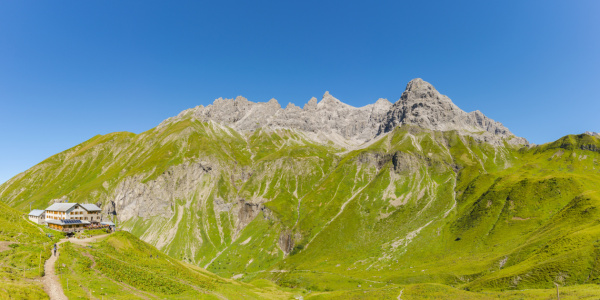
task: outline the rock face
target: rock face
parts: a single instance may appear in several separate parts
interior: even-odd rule
[[[140,217],[145,218],[157,215],[168,217],[172,216],[174,212],[172,206],[173,199],[182,199],[193,193],[201,183],[204,178],[212,169],[204,163],[198,162],[192,163],[186,162],[170,169],[156,179],[144,183],[144,175],[129,177],[119,183],[114,192],[114,196],[111,204],[104,210],[108,214],[118,214],[119,220],[125,220],[135,217]]]
[[[600,133],[596,132],[587,131],[583,134],[587,134],[587,135],[600,137]]]
[[[236,234],[251,222],[264,208],[260,203],[247,202],[243,199],[239,199],[239,208],[237,221],[236,226]]]
[[[278,243],[279,248],[284,252],[284,255],[289,255],[289,254],[293,249],[294,245],[294,241],[290,230],[285,230],[280,233]]]
[[[213,121],[233,128],[238,131],[253,131],[264,127],[272,129],[286,128],[298,130],[305,133],[313,139],[322,142],[332,141],[341,146],[359,146],[384,134],[403,124],[417,125],[423,128],[442,131],[455,130],[462,134],[470,135],[479,140],[498,145],[505,139],[512,144],[529,144],[526,140],[515,136],[500,123],[488,118],[479,111],[467,113],[458,108],[449,98],[441,94],[430,84],[420,79],[415,79],[409,82],[400,99],[394,105],[385,99],[379,99],[375,103],[359,108],[345,104],[326,92],[319,103],[314,97],[302,108],[290,103],[284,110],[274,98],[267,102],[254,103],[240,96],[234,99],[216,99],[212,105],[200,106],[184,111],[177,116],[166,120],[159,127],[183,118],[191,117],[204,121]]]
[[[299,130],[306,133],[312,138],[318,141],[325,142],[331,140],[342,145],[359,145],[375,137],[379,129],[379,125],[392,105],[387,99],[379,99],[376,103],[357,108],[343,103],[326,92],[319,103],[314,97],[302,108],[290,103],[284,110],[274,98],[265,103],[254,103],[240,96],[234,99],[218,99],[211,105],[205,107],[201,106],[181,112],[177,117],[166,120],[165,122],[175,121],[181,118],[192,116],[197,119],[204,121],[213,121],[233,128],[238,131],[253,131],[263,127],[274,129],[286,128]]]
[[[467,113],[459,108],[446,96],[441,94],[430,84],[420,79],[415,79],[409,82],[399,101],[396,102],[390,109],[381,125],[379,133],[388,132],[399,125],[406,124],[416,125],[423,128],[442,131],[456,130],[461,133],[473,136],[478,140],[482,140],[491,143],[496,144],[503,139],[507,139],[513,137],[509,142],[516,144],[528,144],[525,139],[516,137],[505,127],[500,123],[488,118],[479,111]]]

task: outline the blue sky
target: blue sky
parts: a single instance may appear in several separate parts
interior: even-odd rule
[[[600,85],[600,1],[392,1],[388,2],[308,1],[218,1],[214,3],[195,1],[0,1],[0,142],[0,183],[49,157],[96,135],[119,131],[143,132],[185,109],[201,104],[206,105],[219,97],[231,98],[242,95],[255,102],[276,98],[284,107],[289,101],[301,106],[312,96],[319,98],[326,90],[349,105],[362,106],[384,97],[395,103],[410,79],[418,77],[430,82],[467,112],[478,109],[488,116],[503,123],[516,134],[537,144],[552,141],[564,135],[589,130],[600,131],[600,101],[597,90]]]

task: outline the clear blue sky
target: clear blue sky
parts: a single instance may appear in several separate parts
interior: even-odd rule
[[[327,90],[341,100],[355,106],[363,106],[383,97],[395,103],[410,79],[418,77],[430,82],[467,112],[478,109],[488,116],[503,123],[516,134],[536,143],[550,142],[566,134],[600,130],[600,5],[600,1],[404,1],[349,3],[345,1],[234,1],[188,1],[0,1],[0,183],[51,156],[99,134],[121,131],[142,132],[187,108],[210,104],[215,98],[242,95],[255,102],[276,98],[284,107],[289,101],[301,106],[312,96],[319,97]]]

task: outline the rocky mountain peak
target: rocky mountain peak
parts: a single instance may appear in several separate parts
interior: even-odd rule
[[[278,101],[274,98],[270,99],[267,103],[269,105],[273,107],[276,107],[281,108],[281,106]]]
[[[501,145],[503,139],[509,139],[511,143],[518,144],[529,144],[525,139],[516,137],[505,127],[500,123],[488,118],[479,111],[468,113],[459,108],[446,96],[441,94],[429,83],[419,78],[410,81],[407,85],[405,90],[399,100],[391,107],[382,123],[378,134],[382,134],[390,131],[394,128],[403,124],[409,124],[418,126],[424,128],[443,131],[456,130],[460,133],[473,136],[476,140],[482,140],[494,144]]]
[[[237,103],[241,103],[246,104],[251,102],[246,98],[242,96],[237,96],[234,101]]]
[[[290,103],[284,110],[275,98],[265,102],[252,102],[241,96],[231,99],[216,99],[212,105],[201,106],[182,112],[176,117],[168,119],[159,126],[178,119],[191,117],[204,121],[213,121],[233,128],[239,131],[253,131],[261,127],[294,129],[306,133],[310,138],[323,142],[332,141],[344,147],[354,147],[376,138],[403,124],[415,125],[426,129],[446,131],[453,130],[493,144],[502,145],[504,138],[516,144],[528,144],[525,139],[515,137],[507,128],[478,111],[467,113],[458,108],[449,98],[441,94],[429,83],[418,78],[410,81],[398,101],[393,104],[386,99],[379,99],[374,103],[358,108],[344,103],[333,96],[327,91],[319,102],[313,97],[301,108]]]
[[[587,131],[583,134],[587,134],[587,135],[600,137],[600,133],[597,132]]]
[[[317,99],[314,97],[313,97],[305,104],[303,109],[309,111],[307,110],[311,110],[316,109],[317,105]]]
[[[384,116],[393,104],[389,101],[388,100],[383,98],[379,98],[375,103],[367,105],[366,107],[370,108],[374,111],[378,111],[382,113]]]
[[[326,91],[321,101],[318,103],[317,108],[321,109],[325,108],[330,109],[336,109],[336,107],[345,106],[349,106],[331,95],[328,91]]]
[[[441,102],[452,103],[449,98],[440,94],[431,84],[419,78],[410,81],[407,85],[405,90],[402,94],[400,100],[402,101],[414,103],[415,102]]]
[[[392,103],[388,100],[384,98],[379,98],[375,103],[376,106],[383,106],[388,107],[392,105]]]
[[[285,109],[285,110],[292,111],[300,111],[303,109],[290,102],[289,102]]]
[[[420,78],[415,78],[408,82],[406,87],[405,92],[428,91],[432,91],[431,90],[435,91],[435,88],[429,83]]]

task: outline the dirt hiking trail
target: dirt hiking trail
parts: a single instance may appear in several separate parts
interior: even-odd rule
[[[75,244],[86,246],[90,243],[105,237],[110,234],[104,234],[106,235],[101,235],[84,239],[77,239],[73,238],[67,239],[62,239],[57,243],[58,247],[58,250],[56,254],[52,253],[51,257],[45,262],[44,267],[45,272],[42,280],[44,285],[44,289],[47,293],[51,300],[69,300],[65,295],[59,279],[55,272],[55,264],[60,254],[60,244],[69,241]]]

